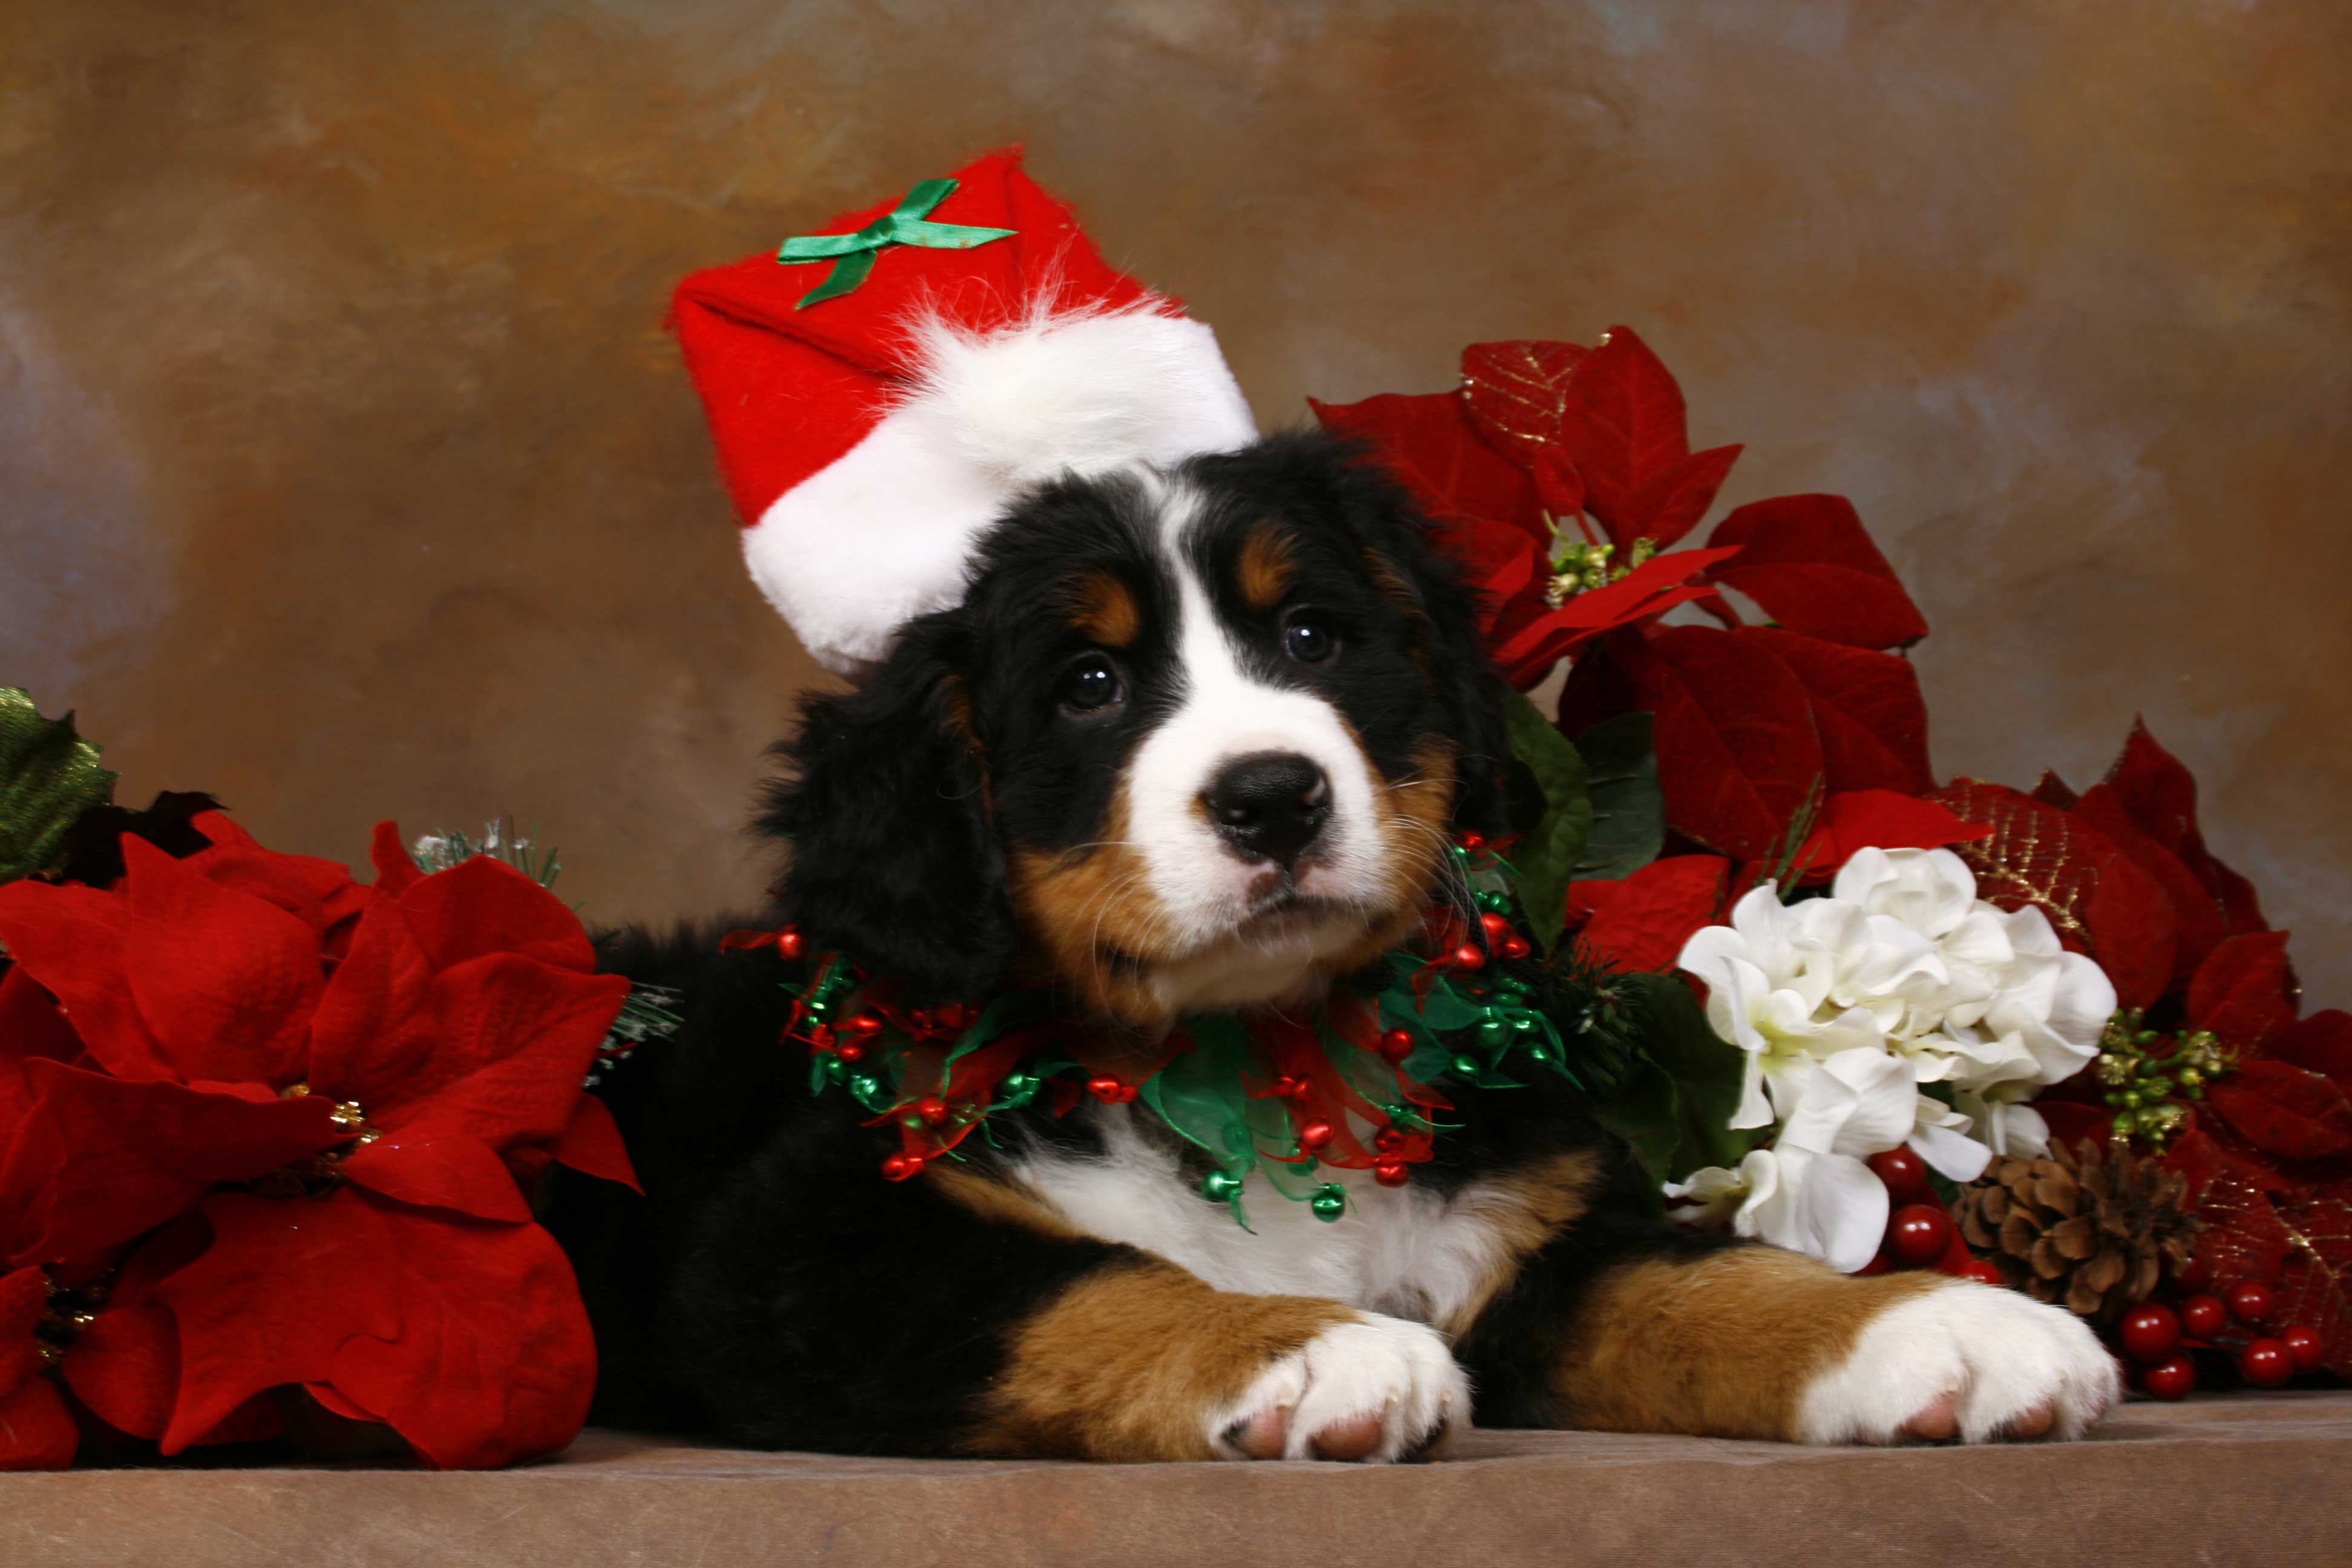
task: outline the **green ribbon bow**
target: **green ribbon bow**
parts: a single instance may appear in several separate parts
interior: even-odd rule
[[[947,249],[971,249],[1015,234],[1017,230],[929,222],[927,216],[958,187],[956,179],[945,178],[919,182],[893,211],[854,234],[794,237],[784,241],[776,257],[780,264],[792,264],[835,258],[839,258],[824,279],[795,303],[799,310],[852,291],[866,279],[881,249],[893,244]]]

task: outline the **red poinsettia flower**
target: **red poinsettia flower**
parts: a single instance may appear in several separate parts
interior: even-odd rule
[[[19,882],[0,889],[0,936],[19,962],[0,986],[0,1021],[32,1046],[0,1045],[0,1262],[86,1264],[133,1242],[116,1292],[65,1359],[65,1376],[93,1411],[173,1453],[230,1428],[265,1389],[302,1384],[336,1414],[390,1424],[429,1464],[482,1466],[561,1447],[578,1428],[593,1379],[593,1350],[569,1266],[530,1213],[510,1167],[543,1152],[628,1180],[609,1119],[580,1086],[628,984],[593,973],[593,951],[571,911],[512,868],[481,858],[428,878],[409,864],[390,825],[378,831],[376,887],[359,888],[339,866],[270,854],[214,815],[196,819],[215,847],[183,861],[126,837],[123,879],[108,889]],[[56,997],[70,1032],[44,1018],[34,994]]]
[[[1789,496],[1737,508],[1717,525],[1706,548],[1643,559],[1638,552],[1668,551],[1703,520],[1741,449],[1738,445],[1690,451],[1683,395],[1671,374],[1633,331],[1616,326],[1593,348],[1551,342],[1482,342],[1464,351],[1458,391],[1417,396],[1385,395],[1346,405],[1310,403],[1325,428],[1366,442],[1432,515],[1441,545],[1456,557],[1486,601],[1488,643],[1507,677],[1524,689],[1606,632],[1646,626],[1679,605],[1696,602],[1732,627],[1740,618],[1717,589],[1739,591],[1786,629],[1854,647],[1884,651],[1917,640],[1927,627],[1846,500],[1833,495]],[[1625,577],[1566,596],[1554,587],[1550,553],[1561,535],[1589,544],[1606,541]]]

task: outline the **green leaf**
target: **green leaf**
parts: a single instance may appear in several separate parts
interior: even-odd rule
[[[1629,1142],[1655,1184],[1685,1178],[1693,1171],[1710,1165],[1732,1166],[1769,1135],[1769,1128],[1734,1130],[1727,1125],[1738,1106],[1745,1061],[1742,1052],[1715,1034],[1695,997],[1682,982],[1672,975],[1624,974],[1616,979],[1639,1016],[1643,1058],[1623,1090],[1596,1103],[1595,1113],[1606,1127]]]
[[[1585,762],[1577,750],[1522,693],[1508,693],[1504,713],[1513,753],[1530,770],[1544,796],[1545,809],[1534,827],[1520,838],[1510,856],[1519,873],[1518,896],[1538,942],[1548,953],[1557,944],[1565,918],[1567,890],[1593,825],[1593,809]]]
[[[1623,879],[1654,860],[1663,847],[1665,829],[1664,808],[1653,739],[1653,714],[1635,710],[1594,725],[1575,737],[1573,744],[1590,770],[1589,788],[1593,819],[1588,840],[1573,871],[1577,879],[1612,880]]]
[[[100,748],[78,737],[69,713],[56,721],[43,719],[23,689],[0,688],[0,883],[54,868],[64,858],[68,831],[85,810],[110,804],[118,774],[100,765]]]

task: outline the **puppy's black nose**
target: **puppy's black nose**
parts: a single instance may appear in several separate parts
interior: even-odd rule
[[[1212,819],[1229,840],[1248,858],[1269,859],[1288,869],[1318,836],[1330,812],[1330,789],[1324,773],[1313,761],[1294,752],[1261,752],[1239,758],[1223,766],[1202,793],[1202,800]]]

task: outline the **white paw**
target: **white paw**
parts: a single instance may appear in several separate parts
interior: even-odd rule
[[[1388,1462],[1428,1453],[1451,1431],[1468,1426],[1470,1405],[1469,1384],[1441,1335],[1424,1324],[1364,1313],[1357,1321],[1325,1330],[1297,1352],[1271,1365],[1238,1401],[1211,1416],[1208,1436],[1219,1457],[1230,1458],[1326,1458]]]
[[[2038,1303],[2012,1290],[1970,1282],[1952,1281],[1887,1309],[1866,1326],[1843,1363],[1816,1378],[1804,1394],[1797,1424],[1800,1440],[1816,1443],[1887,1443],[1909,1436],[1981,1442],[2009,1436],[2079,1437],[2119,1395],[2116,1363],[2084,1323],[2065,1310]]]

